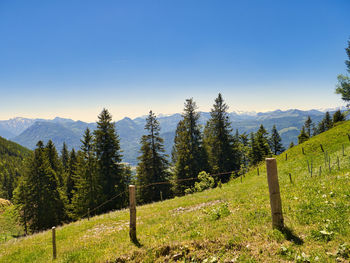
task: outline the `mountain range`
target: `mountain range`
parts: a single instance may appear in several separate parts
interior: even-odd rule
[[[33,150],[39,140],[46,142],[51,139],[55,144],[59,151],[62,147],[64,141],[70,148],[79,149],[81,144],[80,140],[84,132],[87,127],[93,131],[96,127],[96,123],[90,123],[57,117],[52,120],[22,118],[18,117],[12,119],[0,121],[0,136],[18,143]],[[284,111],[278,110],[267,112],[231,112],[229,115],[234,131],[237,129],[240,133],[247,132],[245,133],[255,132],[262,123],[269,132],[274,124],[281,135],[284,146],[287,147],[292,141],[296,144],[298,135],[307,117],[310,116],[316,125],[324,116],[324,111],[318,110],[311,110],[305,111],[294,109]],[[117,131],[120,137],[120,141],[123,152],[123,161],[136,165],[140,147],[139,142],[141,137],[144,133],[144,128],[146,121],[146,115],[133,119],[127,117],[115,123]],[[159,115],[158,118],[161,128],[161,135],[164,140],[166,153],[170,156],[177,124],[182,119],[181,114],[177,113],[170,115]],[[206,122],[210,117],[210,113],[206,112],[200,112],[200,123],[204,126]],[[336,109],[326,109],[332,112]]]

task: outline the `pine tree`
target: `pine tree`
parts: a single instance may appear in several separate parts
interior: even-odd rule
[[[290,149],[294,147],[294,142],[292,141],[289,146],[289,150]]]
[[[333,115],[333,123],[342,122],[340,121],[345,121],[345,117],[343,113],[340,111],[340,109],[336,111]]]
[[[16,190],[16,205],[19,211],[19,214],[23,216],[22,222],[25,222],[31,232],[35,232],[50,228],[62,223],[65,217],[64,205],[58,190],[58,183],[55,172],[52,168],[46,153],[46,149],[44,148],[43,144],[40,140],[37,145],[37,149],[35,149],[33,158],[29,161],[26,173],[19,186]]]
[[[184,105],[184,111],[182,115],[182,120],[178,123],[175,135],[172,154],[172,158],[174,165],[174,190],[175,194],[180,195],[184,193],[186,189],[194,187],[195,180],[179,181],[185,179],[198,177],[199,172],[207,170],[207,160],[203,146],[203,142],[199,122],[200,114],[196,111],[197,109],[196,103],[192,99],[187,99]]]
[[[69,155],[69,158],[67,174],[65,185],[65,191],[68,201],[69,204],[71,204],[73,196],[74,191],[76,191],[75,183],[77,172],[77,157],[74,148],[73,148]]]
[[[270,142],[270,146],[271,150],[274,155],[277,155],[283,152],[285,149],[282,144],[281,142],[282,140],[277,130],[275,125],[274,125],[271,132],[271,136],[269,142]]]
[[[326,131],[332,128],[333,126],[333,122],[329,112],[327,111],[325,115],[324,120]]]
[[[95,140],[95,146],[97,162],[97,167],[98,175],[101,181],[102,186],[103,198],[104,201],[109,200],[118,194],[120,194],[125,191],[127,187],[121,164],[122,156],[121,154],[119,137],[116,132],[114,122],[112,122],[112,117],[106,108],[101,113],[98,117],[97,128],[94,132]],[[123,207],[126,205],[126,195],[123,195],[118,198],[116,198],[106,204],[100,211],[106,211]]]
[[[69,152],[66,144],[64,141],[63,146],[61,152],[61,160],[64,172],[67,172],[69,163]]]
[[[269,137],[268,133],[262,124],[261,124],[259,129],[256,134],[256,141],[258,145],[261,157],[262,158],[258,161],[262,161],[267,157],[271,156],[271,151],[269,143]]]
[[[63,178],[63,171],[61,163],[55,146],[52,141],[50,139],[45,147],[45,152],[47,156],[51,168],[56,174],[56,175],[58,182],[58,186],[61,187],[62,187],[64,183]]]
[[[239,148],[232,135],[232,130],[231,125],[227,111],[229,107],[225,104],[221,94],[219,93],[218,97],[216,98],[214,103],[213,108],[210,113],[211,117],[208,121],[205,128],[204,133],[204,141],[207,152],[211,173],[223,173],[235,171],[239,171],[241,163]],[[227,182],[230,178],[230,174],[221,176],[223,182]]]
[[[263,158],[262,153],[260,150],[258,142],[257,144],[256,136],[253,132],[250,135],[249,145],[249,149],[250,149],[248,154],[249,156],[249,162],[251,165],[255,165],[259,163]]]
[[[305,127],[303,126],[300,133],[298,137],[298,144],[300,144],[308,140],[309,138],[309,137],[305,131]]]
[[[143,135],[140,142],[141,146],[140,150],[141,154],[138,158],[139,162],[137,168],[137,185],[141,186],[138,192],[138,199],[140,203],[147,203],[160,200],[161,196],[167,199],[170,195],[170,184],[164,184],[154,185],[147,187],[141,187],[143,186],[160,182],[165,182],[169,181],[170,174],[168,170],[169,166],[163,145],[164,141],[160,136],[160,127],[155,115],[151,110],[146,121],[145,130],[147,131],[147,135]]]
[[[312,133],[311,133],[313,122],[312,124],[312,120],[310,116],[309,115],[307,119],[304,124],[304,126],[306,131],[306,135],[307,134],[310,139],[312,135]]]
[[[82,144],[81,149],[78,153],[77,158],[77,173],[75,181],[75,186],[76,190],[72,199],[74,217],[78,218],[82,216],[87,213],[89,208],[92,210],[99,205],[102,200],[101,198],[102,194],[102,186],[100,183],[99,176],[97,172],[97,162],[93,143],[94,139],[88,127],[87,128],[81,141]],[[94,210],[92,214],[96,213]]]

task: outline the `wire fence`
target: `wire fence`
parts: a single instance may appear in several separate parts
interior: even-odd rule
[[[159,185],[174,184],[174,182],[178,183],[180,182],[198,180],[198,177],[193,177],[191,178],[186,178],[174,180],[158,182],[150,183],[152,184],[142,185],[136,185],[136,188],[139,189],[146,188],[152,186]],[[88,212],[87,212],[80,217],[80,219],[87,218],[85,217],[90,217],[90,214],[119,197],[129,192],[129,189],[124,191],[117,194],[111,198],[105,201],[96,207],[92,209],[89,208]],[[214,174],[209,174],[209,176],[214,177],[216,177],[224,175],[232,174],[236,174],[241,171],[240,170],[236,170],[236,171],[225,172]]]

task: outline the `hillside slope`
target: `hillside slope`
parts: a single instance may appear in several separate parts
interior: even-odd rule
[[[12,192],[15,188],[17,179],[22,175],[24,166],[23,161],[31,155],[31,151],[22,146],[18,144],[0,137],[0,198],[11,199],[12,197]]]
[[[350,122],[346,122],[300,145],[296,146],[277,157],[282,204],[286,228],[284,231],[272,230],[268,189],[264,163],[259,166],[260,176],[257,175],[257,168],[253,169],[244,177],[233,180],[219,188],[174,199],[137,207],[137,233],[140,244],[136,246],[129,241],[128,230],[129,213],[126,209],[83,220],[57,228],[57,240],[58,258],[56,262],[236,262],[332,262],[348,262],[350,254],[350,172],[350,144],[347,133],[350,129]],[[9,241],[0,246],[0,262],[49,262],[51,258],[51,232],[48,231],[31,236]],[[312,164],[312,177],[308,167],[308,161],[310,169]],[[320,143],[327,155],[321,151]],[[293,182],[290,182],[289,172]]]

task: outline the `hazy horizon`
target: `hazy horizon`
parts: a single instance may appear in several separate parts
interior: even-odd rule
[[[233,109],[233,110],[229,108],[228,113],[237,112],[235,113],[242,114],[265,113],[266,113],[275,111],[280,110],[284,112],[290,110],[295,110],[308,111],[315,110],[319,111],[324,112],[328,110],[331,110],[346,108],[345,106],[334,106],[336,107],[324,108],[313,108],[305,109],[295,108],[281,109],[279,108],[270,110],[262,111],[242,111],[238,109]],[[70,119],[74,121],[81,121],[89,123],[95,122],[97,121],[97,117],[100,112],[99,111],[96,115],[94,120],[89,120],[77,119],[67,116],[60,116],[58,115],[46,117],[34,116],[13,116],[9,118],[5,119],[0,119],[0,121],[5,121],[18,118],[31,119],[37,119],[52,120],[56,118]],[[147,114],[131,116],[127,116],[127,115],[117,119],[114,116],[112,112],[110,112],[113,118],[113,121],[118,121],[123,119],[126,118],[134,119],[142,117],[147,117],[148,115],[148,111]],[[153,111],[156,115],[158,117],[170,116],[176,114],[181,114],[182,112],[183,111],[178,112],[168,113],[158,113]],[[200,112],[210,112],[210,110],[205,111],[201,110],[197,110]],[[108,107],[107,110],[109,110]]]

